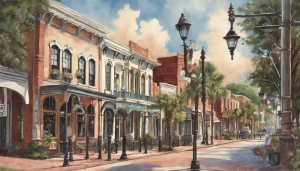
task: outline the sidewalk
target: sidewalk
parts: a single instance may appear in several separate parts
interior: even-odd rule
[[[75,161],[69,162],[70,166],[66,167],[62,167],[64,155],[58,157],[45,160],[35,160],[31,159],[21,158],[6,157],[0,156],[0,166],[4,166],[21,170],[52,170],[76,170],[89,168],[102,165],[106,165],[120,162],[124,161],[119,159],[122,153],[120,150],[117,154],[113,153],[111,154],[112,161],[107,161],[107,153],[102,155],[102,159],[98,159],[98,153],[90,153],[89,159],[84,159],[86,154],[74,154],[73,157]],[[152,150],[148,150],[148,154],[144,154],[144,150],[140,153],[137,151],[126,151],[128,157],[127,161],[161,155],[166,154],[177,153],[185,151],[192,151],[192,146],[181,146],[179,147],[175,147],[177,151],[170,151],[158,152],[158,148],[153,148]],[[214,140],[214,145],[202,145],[200,140],[197,144],[197,149],[202,148],[206,148],[223,144],[228,144],[239,141],[246,141],[244,140]]]

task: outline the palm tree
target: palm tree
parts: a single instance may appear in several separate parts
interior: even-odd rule
[[[251,121],[254,117],[254,112],[256,111],[256,107],[253,103],[247,102],[246,101],[245,106],[243,110],[243,112],[245,116],[244,124],[245,122],[245,121],[248,117]],[[252,128],[252,126],[250,127]],[[252,129],[250,130],[252,131]]]
[[[238,120],[239,122],[244,121],[245,117],[244,113],[242,113],[240,109],[236,108],[237,109],[231,110],[229,112],[229,117],[237,119],[236,120],[236,130],[238,133]]]
[[[195,68],[195,72],[196,76],[188,85],[186,89],[182,92],[181,96],[188,99],[191,98],[191,100],[195,101],[195,111],[196,115],[198,113],[198,109],[199,99],[202,95],[202,66],[199,66]],[[216,67],[210,62],[205,62],[205,74],[208,75],[216,71]],[[204,129],[202,129],[203,141],[204,143],[205,139],[205,136],[204,138],[205,132],[205,127],[204,112],[203,117],[203,121],[202,119],[203,124],[202,125]],[[208,87],[206,85],[205,89],[206,93],[208,91]]]
[[[166,120],[167,124],[167,135],[169,135],[169,150],[171,150],[170,143],[171,145],[171,141],[170,136],[171,136],[170,132],[170,124],[176,119],[181,121],[185,118],[184,117],[181,113],[180,110],[183,110],[184,102],[183,98],[179,96],[176,97],[170,96],[166,94],[159,94],[154,97],[154,104],[151,105],[150,108],[155,108],[164,111],[164,119]]]
[[[224,74],[217,72],[213,72],[208,79],[208,94],[210,99],[211,105],[211,117],[210,121],[211,129],[211,144],[213,144],[213,114],[214,104],[217,99],[221,97],[225,97],[227,94],[226,90],[225,88],[221,86],[221,84],[223,81],[225,77]]]

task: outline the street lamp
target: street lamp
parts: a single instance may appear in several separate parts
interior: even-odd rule
[[[263,100],[265,95],[265,92],[261,89],[259,93],[258,93],[260,100]]]
[[[188,75],[187,66],[187,55],[188,47],[185,42],[186,38],[187,39],[189,31],[191,25],[188,21],[186,17],[185,17],[183,13],[182,13],[180,18],[178,22],[179,23],[175,25],[177,30],[179,31],[180,36],[183,41],[184,51],[184,63],[185,67],[184,65],[185,75],[186,77],[190,77],[189,73]],[[189,63],[191,63],[192,59],[192,54],[190,54]]]
[[[182,40],[183,40],[184,52],[184,65],[185,77],[188,77],[192,79],[192,81],[194,81],[196,77],[196,75],[193,70],[193,72],[188,72],[187,67],[187,55],[188,47],[185,43],[186,38],[187,39],[189,31],[191,25],[186,18],[183,13],[182,13],[180,18],[178,22],[179,23],[175,25],[177,30],[179,31],[179,34]],[[198,107],[196,107],[198,105],[195,105],[195,128],[194,132],[193,147],[193,159],[191,163],[191,169],[195,169],[200,170],[200,164],[198,160],[197,162],[197,142],[198,116]],[[190,51],[189,64],[192,65],[193,49],[188,50]],[[198,99],[196,102],[198,103]]]
[[[230,50],[231,58],[233,61],[233,54],[235,53],[233,53],[235,49],[239,38],[240,38],[233,29],[233,24],[235,20],[235,13],[234,13],[232,4],[230,4],[229,10],[228,12],[229,16],[229,20],[231,24],[231,27],[229,31],[224,38],[227,42],[228,49]]]

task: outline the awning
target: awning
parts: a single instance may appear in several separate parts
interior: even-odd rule
[[[210,112],[206,112],[205,115],[205,121],[210,121],[211,116]],[[220,120],[216,117],[216,113],[214,111],[213,116],[213,122],[220,122]]]
[[[6,88],[14,91],[18,93],[23,99],[25,103],[25,104],[29,104],[28,82],[27,78],[27,74],[25,73],[20,72],[16,72],[12,69],[7,68],[0,65],[0,87]]]

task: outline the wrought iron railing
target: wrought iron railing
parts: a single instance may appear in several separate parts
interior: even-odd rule
[[[124,91],[120,91],[114,90],[114,95],[118,97],[119,98],[129,98],[139,100],[148,101],[153,102],[153,98],[152,96],[148,96],[136,93]]]

